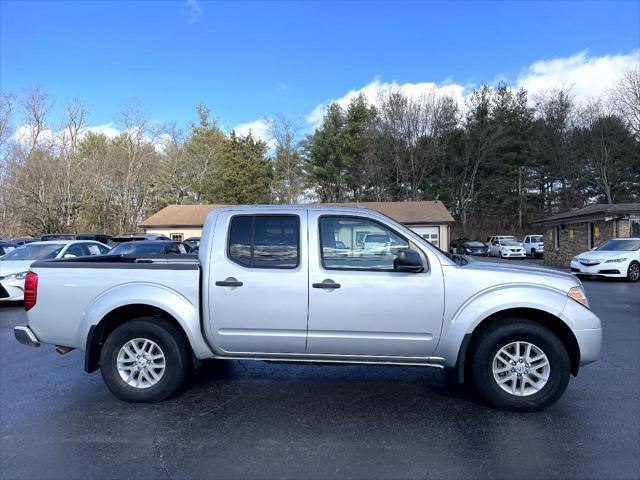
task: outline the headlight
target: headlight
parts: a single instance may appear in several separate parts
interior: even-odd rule
[[[0,277],[0,280],[22,280],[26,278],[27,271],[24,272],[21,272],[14,274],[7,275],[2,277]]]
[[[615,263],[622,262],[628,260],[625,258],[618,258],[614,259],[610,259],[605,261],[605,263]]]
[[[585,294],[581,287],[573,287],[568,291],[568,296],[572,299],[581,304],[587,308],[589,308],[588,302]]]
[[[467,253],[471,253],[473,252],[469,249],[465,249],[465,252]]]

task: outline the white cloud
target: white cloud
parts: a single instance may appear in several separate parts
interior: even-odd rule
[[[579,102],[606,95],[625,71],[640,65],[640,50],[636,50],[628,54],[623,54],[599,56],[589,56],[587,51],[583,51],[568,57],[537,61],[521,71],[516,81],[517,87],[524,87],[532,96],[540,92],[560,88],[571,89],[572,93]]]
[[[186,0],[186,5],[189,11],[190,15],[189,20],[188,18],[188,23],[193,23],[197,21],[203,13],[198,0]]]
[[[83,136],[86,132],[90,132],[98,134],[104,134],[108,139],[112,139],[118,136],[122,131],[114,126],[113,122],[111,122],[106,124],[94,126],[86,127],[88,128],[83,129],[82,134]]]
[[[373,105],[379,104],[381,97],[390,92],[400,91],[410,98],[417,98],[434,92],[451,96],[462,104],[466,95],[472,90],[473,85],[464,85],[453,83],[448,79],[444,82],[439,84],[432,82],[410,83],[399,84],[397,81],[387,82],[382,82],[378,76],[372,82],[359,89],[351,90],[341,97],[318,105],[304,118],[310,124],[316,126],[320,123],[324,115],[329,104],[334,103],[338,103],[341,107],[346,108],[352,100],[361,94]]]
[[[578,102],[586,101],[592,98],[606,95],[625,70],[639,67],[640,61],[640,49],[627,54],[608,55],[596,57],[589,56],[587,51],[580,52],[568,57],[537,61],[523,69],[515,80],[498,72],[490,83],[495,85],[500,81],[516,87],[523,87],[529,91],[530,98],[543,91],[561,87],[569,88]],[[314,128],[320,124],[329,104],[335,102],[345,108],[353,98],[362,93],[371,104],[378,104],[381,96],[392,91],[399,91],[414,99],[434,91],[438,93],[452,95],[461,106],[476,85],[456,83],[450,78],[441,83],[429,82],[412,83],[384,82],[377,76],[373,81],[361,88],[351,90],[339,98],[330,100],[316,106],[305,118],[308,124]]]
[[[233,129],[238,136],[245,136],[251,133],[254,137],[266,142],[270,149],[276,147],[269,133],[269,120],[264,118],[253,121],[236,125]]]

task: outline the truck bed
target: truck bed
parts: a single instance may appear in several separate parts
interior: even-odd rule
[[[132,297],[141,299],[148,298],[147,292],[153,289],[156,297],[174,298],[173,304],[180,314],[199,322],[199,295],[200,275],[198,257],[193,255],[133,255],[111,256],[110,255],[35,262],[31,268],[38,276],[37,304],[29,311],[32,330],[41,341],[85,350],[88,329],[91,324],[119,306],[120,298],[123,306],[130,304]],[[52,316],[57,322],[48,321]],[[139,301],[148,305],[149,301]]]

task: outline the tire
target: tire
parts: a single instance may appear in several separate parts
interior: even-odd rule
[[[100,367],[104,381],[111,392],[119,399],[128,402],[143,402],[148,403],[159,402],[168,398],[176,393],[184,383],[191,368],[190,348],[182,332],[170,322],[158,317],[143,317],[127,322],[117,328],[107,337],[100,355]],[[145,351],[149,363],[143,367],[143,373],[135,369],[143,360],[134,358],[135,353],[141,353],[141,349]],[[131,379],[129,384],[122,375]],[[122,368],[118,368],[119,356]],[[159,367],[164,361],[164,368]],[[164,358],[157,358],[160,354]]]
[[[569,356],[566,349],[555,334],[545,327],[527,319],[512,318],[498,320],[482,331],[474,343],[470,361],[470,371],[475,388],[485,402],[498,409],[523,412],[538,411],[548,407],[557,401],[563,395],[568,383],[571,369]],[[495,359],[499,356],[506,358],[500,350],[506,346],[515,344],[519,342],[521,357],[517,357],[515,367]],[[524,351],[526,343],[531,345],[530,356],[535,361],[530,364],[524,361],[520,364],[520,358],[527,358]],[[494,373],[494,367],[499,370],[509,368],[508,372]],[[540,352],[547,357],[535,360]],[[499,385],[496,376],[503,380],[503,386]],[[527,372],[518,376],[516,369]],[[506,376],[512,379],[504,382]],[[514,384],[516,393],[512,393]],[[533,372],[542,375],[537,377]],[[548,365],[543,367],[545,360]],[[523,382],[526,374],[527,381]]]
[[[634,262],[631,262],[628,268],[626,280],[630,282],[637,282],[640,278],[640,263],[636,261],[632,261]]]

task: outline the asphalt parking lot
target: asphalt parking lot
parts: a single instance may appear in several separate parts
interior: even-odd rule
[[[584,283],[593,309],[603,319],[604,343],[601,361],[583,368],[578,377],[572,379],[563,398],[547,411],[531,414],[505,413],[488,408],[448,381],[444,370],[413,367],[292,365],[257,362],[211,362],[197,372],[187,393],[161,404],[149,405],[125,404],[114,398],[104,386],[99,373],[85,375],[80,351],[60,356],[49,345],[36,349],[20,346],[13,338],[12,326],[26,322],[21,305],[0,306],[0,478],[28,478],[318,478],[640,478],[640,285],[615,281],[593,280]]]

